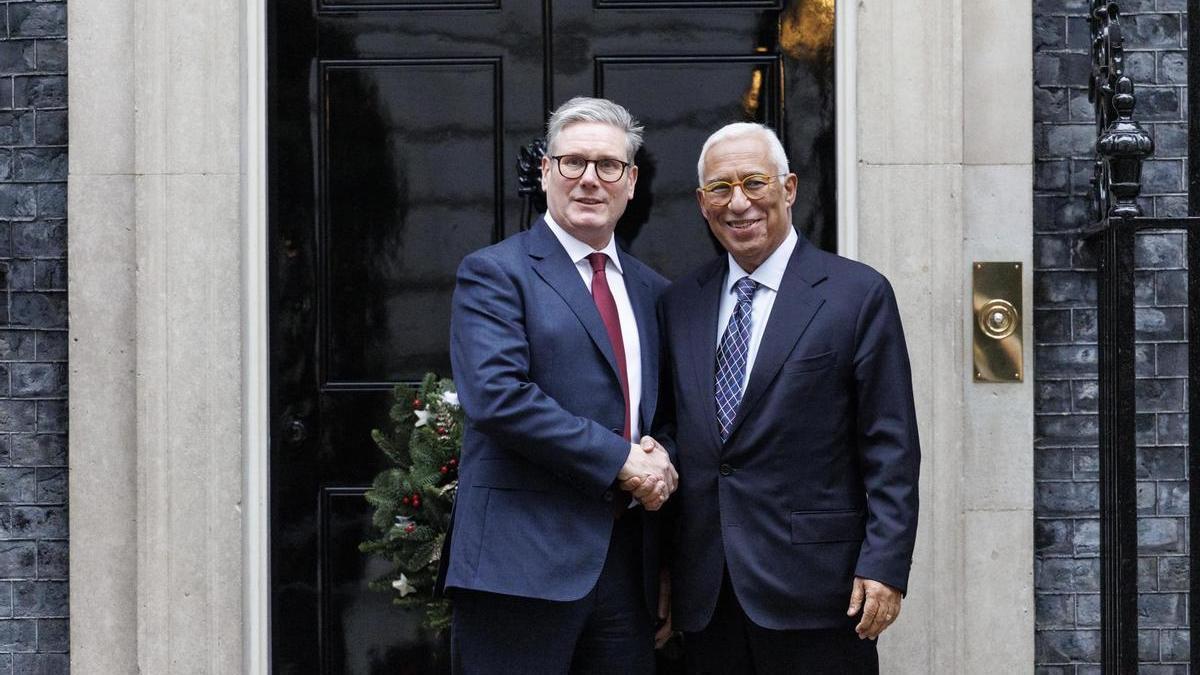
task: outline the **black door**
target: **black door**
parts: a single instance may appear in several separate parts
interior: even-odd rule
[[[637,194],[617,232],[624,246],[671,278],[712,256],[716,250],[695,204],[696,158],[705,135],[728,121],[757,120],[781,129],[801,187],[794,220],[816,243],[832,249],[834,237],[833,0],[448,0],[269,0],[269,185],[272,445],[271,450],[272,659],[275,673],[416,673],[437,671],[437,644],[419,628],[419,616],[393,608],[387,595],[367,590],[365,583],[385,570],[358,552],[357,544],[369,536],[369,509],[361,495],[385,462],[368,437],[371,428],[383,426],[392,383],[417,381],[427,370],[449,375],[448,313],[456,266],[463,255],[524,228],[515,161],[522,146],[541,134],[547,111],[573,94],[603,95],[626,105],[647,127]]]

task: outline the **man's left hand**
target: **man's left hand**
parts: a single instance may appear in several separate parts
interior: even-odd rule
[[[670,495],[665,482],[652,475],[634,476],[619,483],[620,489],[626,491],[649,511],[657,511],[664,505]]]
[[[898,618],[901,607],[901,591],[880,582],[855,576],[847,616],[853,616],[862,610],[862,617],[855,629],[860,639],[875,639]]]

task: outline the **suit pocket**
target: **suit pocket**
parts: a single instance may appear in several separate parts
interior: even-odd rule
[[[550,490],[550,481],[555,480],[552,474],[523,461],[500,458],[484,458],[479,460],[473,471],[474,475],[471,481],[472,486],[511,490],[519,490],[537,492],[546,492]]]
[[[862,541],[865,534],[865,524],[863,514],[856,510],[838,510],[836,511],[817,511],[795,512],[791,513],[791,540],[793,544],[807,544],[852,541]]]
[[[825,353],[816,355],[790,359],[783,364],[782,369],[782,373],[792,374],[819,371],[833,366],[837,360],[837,351],[833,350]]]

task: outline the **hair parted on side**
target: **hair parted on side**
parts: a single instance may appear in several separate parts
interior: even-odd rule
[[[643,141],[643,126],[622,106],[607,99],[587,97],[574,97],[562,104],[551,114],[547,125],[546,138],[547,152],[550,152],[559,133],[570,124],[578,122],[598,122],[608,124],[622,130],[626,136],[627,161],[632,164],[635,156]]]
[[[781,141],[774,130],[763,124],[747,122],[739,122],[729,124],[719,129],[708,137],[703,146],[698,160],[697,171],[699,185],[703,186],[705,182],[704,172],[706,155],[711,147],[718,142],[739,137],[753,135],[760,135],[768,144],[770,158],[775,165],[775,173],[780,174],[785,174],[790,172],[787,156]]]

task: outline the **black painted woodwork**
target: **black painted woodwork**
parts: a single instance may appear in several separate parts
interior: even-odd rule
[[[419,615],[392,607],[388,595],[367,590],[365,582],[384,571],[382,562],[360,555],[356,545],[368,536],[370,511],[361,495],[385,462],[368,433],[384,423],[392,384],[417,381],[428,370],[449,375],[447,348],[450,296],[461,256],[529,226],[517,168],[520,148],[542,135],[547,112],[572,94],[606,95],[626,105],[647,127],[637,193],[618,229],[620,244],[672,278],[717,252],[694,200],[697,152],[706,135],[727,121],[758,120],[780,128],[801,187],[793,219],[809,237],[827,250],[835,246],[833,23],[830,3],[814,0],[448,0],[268,0],[268,157],[271,350],[271,656],[274,673],[417,673],[445,671],[444,643],[419,630]]]

